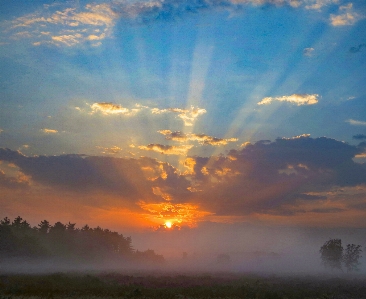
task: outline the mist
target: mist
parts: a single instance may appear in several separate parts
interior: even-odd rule
[[[331,239],[341,239],[344,248],[349,244],[361,245],[364,250],[366,243],[365,237],[366,229],[362,228],[317,228],[266,226],[239,223],[222,223],[204,222],[193,228],[186,227],[168,229],[162,228],[158,230],[132,231],[126,234],[123,230],[118,233],[132,240],[132,251],[152,254],[153,260],[151,257],[140,259],[110,254],[103,251],[99,255],[88,258],[66,254],[59,256],[46,256],[42,257],[24,256],[1,257],[0,264],[2,273],[44,273],[67,272],[107,272],[130,273],[188,273],[192,274],[207,273],[232,273],[241,274],[252,273],[264,275],[307,275],[330,274],[339,275],[343,272],[331,271],[325,269],[320,256],[319,249],[327,241]],[[366,259],[361,257],[358,275],[366,275]],[[162,257],[162,260],[154,260],[155,257]]]

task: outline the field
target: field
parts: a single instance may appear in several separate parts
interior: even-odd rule
[[[354,298],[366,298],[366,277],[350,277],[346,275],[342,277],[320,276],[291,276],[240,274],[220,273],[212,274],[136,273],[132,274],[110,273],[56,273],[54,274],[0,274],[0,299],[37,298],[55,299],[60,298],[153,298],[169,299],[198,298],[249,298],[262,299],[323,298],[343,299]]]

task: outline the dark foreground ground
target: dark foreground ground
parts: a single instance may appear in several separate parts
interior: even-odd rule
[[[94,273],[90,274],[80,273],[58,273],[54,274],[39,274],[35,275],[23,274],[0,275],[0,299],[37,298],[86,298],[172,298],[176,299],[191,298],[253,298],[257,299],[300,298],[331,298],[335,299],[366,298],[366,280],[365,276],[352,277],[345,275],[341,277],[309,276],[294,276],[288,275],[284,276],[222,273],[214,274],[165,274],[159,273],[145,274]]]

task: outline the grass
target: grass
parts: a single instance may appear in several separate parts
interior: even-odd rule
[[[0,299],[30,299],[43,298],[47,299],[76,298],[94,299],[101,298],[139,298],[143,299],[152,298],[167,299],[214,298],[283,299],[308,299],[317,298],[348,299],[355,298],[359,299],[366,298],[366,279],[361,277],[355,278],[345,277],[341,278],[329,277],[302,276],[262,276],[250,274],[244,275],[223,273],[212,275],[194,274],[186,275],[138,274],[130,275],[115,273],[96,273],[92,274],[74,273],[56,273],[54,274],[32,275],[24,274],[0,275]]]

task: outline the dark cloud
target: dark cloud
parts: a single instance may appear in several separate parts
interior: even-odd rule
[[[362,48],[366,47],[366,44],[361,44],[355,47],[351,47],[349,50],[349,52],[353,53],[357,53],[361,51],[362,49]]]
[[[355,135],[351,138],[358,140],[366,139],[366,135],[364,134],[357,134]]]
[[[138,160],[107,157],[88,156],[78,155],[44,156],[26,157],[18,152],[7,149],[0,149],[0,160],[11,162],[18,166],[23,173],[31,177],[32,180],[43,185],[57,188],[64,191],[73,191],[86,193],[96,191],[111,193],[133,200],[148,197],[155,197],[152,192],[153,181],[163,173],[167,166],[152,159],[146,158]]]
[[[195,160],[194,171],[191,175],[194,181],[200,181],[196,189],[201,191],[195,193],[195,200],[202,202],[206,209],[213,208],[217,214],[226,215],[240,215],[254,212],[267,213],[284,213],[282,206],[292,207],[300,200],[324,200],[323,196],[319,197],[305,194],[308,192],[320,190],[328,190],[334,186],[354,186],[366,183],[366,169],[364,165],[353,162],[352,158],[361,152],[361,149],[336,140],[323,137],[319,138],[300,137],[292,139],[278,139],[274,142],[262,141],[248,145],[240,151],[232,150],[227,157],[213,157],[209,158],[191,157]]]

